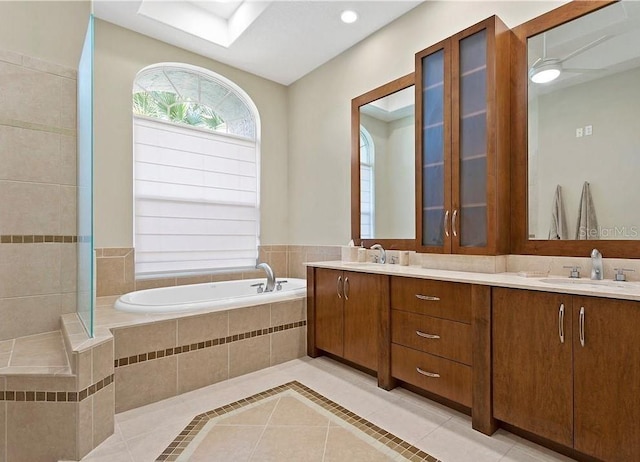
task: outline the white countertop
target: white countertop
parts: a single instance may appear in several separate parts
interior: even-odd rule
[[[395,264],[361,263],[336,261],[306,262],[307,266],[340,270],[436,280],[521,289],[599,297],[630,300],[640,300],[640,282],[616,282],[611,280],[593,281],[587,278],[573,279],[563,276],[550,275],[546,277],[525,277],[515,273],[483,273],[429,269],[418,266],[402,266]]]

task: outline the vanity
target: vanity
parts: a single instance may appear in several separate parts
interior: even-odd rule
[[[327,354],[376,376],[380,387],[388,390],[398,386],[406,387],[427,397],[471,415],[473,428],[490,436],[501,426],[577,459],[627,462],[640,459],[640,349],[637,345],[640,328],[640,282],[594,281],[561,277],[527,278],[514,273],[478,273],[429,269],[413,266],[335,261],[308,264],[308,354],[313,357]],[[328,311],[335,321],[327,323]]]
[[[587,257],[597,247],[606,258],[640,259],[640,214],[635,191],[640,177],[638,114],[640,103],[640,39],[640,2],[623,1],[573,1],[510,30],[495,15],[415,54],[415,72],[352,99],[351,223],[354,245],[420,252],[410,266],[348,261],[308,263],[308,354],[313,357],[326,354],[376,376],[381,389],[402,386],[471,415],[473,428],[491,436],[500,426],[581,461],[640,462],[640,282],[618,282],[629,260],[606,261],[596,272],[604,281],[589,279],[588,259],[544,277],[518,276],[517,256]],[[435,254],[477,272],[434,269],[428,262]],[[475,263],[484,258],[496,258],[495,271],[479,272]]]

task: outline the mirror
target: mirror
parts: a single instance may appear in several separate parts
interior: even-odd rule
[[[638,202],[640,163],[637,148],[640,144],[640,131],[637,127],[640,119],[640,54],[636,45],[640,39],[640,3],[624,1],[570,2],[513,29],[512,59],[511,130],[512,157],[511,180],[511,252],[519,254],[587,256],[595,246],[607,257],[640,258],[640,208]],[[555,200],[559,185],[561,201]],[[545,83],[540,81],[550,77],[557,77]]]
[[[413,73],[376,89],[352,100],[352,234],[354,241],[369,240],[386,244],[391,248],[412,248],[415,236],[415,117],[414,113],[415,99]]]
[[[640,2],[624,1],[608,6],[527,39],[528,87],[528,239],[591,239],[623,240],[640,238],[640,208],[637,203],[640,187],[640,46]]]

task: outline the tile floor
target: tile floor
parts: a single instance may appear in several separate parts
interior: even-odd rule
[[[313,359],[306,357],[223,382],[159,402],[116,415],[116,433],[84,458],[81,462],[137,462],[154,461],[196,415],[285,383],[296,380],[377,425],[391,432],[413,445],[446,462],[566,462],[572,460],[502,430],[489,437],[472,430],[469,417],[399,388],[388,392],[378,388],[374,378],[326,358]]]

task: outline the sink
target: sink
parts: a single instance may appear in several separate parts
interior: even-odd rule
[[[609,288],[638,289],[638,283],[634,282],[628,282],[608,280],[594,280],[583,278],[541,278],[540,281],[545,283],[559,285],[567,285],[571,286],[576,285],[589,286],[603,288]]]

